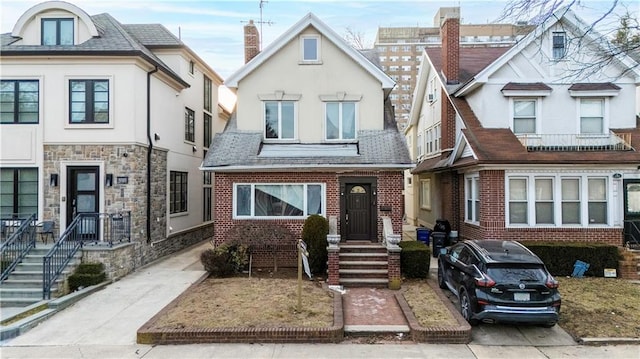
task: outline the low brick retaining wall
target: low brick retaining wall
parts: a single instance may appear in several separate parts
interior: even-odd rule
[[[456,309],[448,298],[444,295],[439,287],[430,278],[427,282],[434,292],[452,314],[457,321],[459,325],[451,327],[422,327],[418,322],[412,310],[401,293],[396,293],[396,298],[409,324],[411,337],[413,341],[417,342],[446,344],[468,344],[471,340],[471,327]]]
[[[342,296],[336,293],[334,295],[334,326],[321,328],[294,327],[280,328],[205,328],[157,329],[153,327],[155,321],[176,305],[191,288],[200,284],[209,274],[205,274],[187,290],[179,296],[141,327],[137,333],[137,344],[183,344],[206,343],[326,343],[340,343],[344,337],[344,330]]]

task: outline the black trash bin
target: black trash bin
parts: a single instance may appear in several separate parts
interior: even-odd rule
[[[432,240],[432,256],[434,257],[438,257],[441,249],[447,246],[446,241],[447,236],[446,233],[442,232],[434,232],[431,234]]]
[[[423,227],[419,227],[417,228],[416,229],[416,235],[417,241],[423,242],[424,243],[428,246],[429,246],[430,240],[430,236],[431,230],[428,228]]]

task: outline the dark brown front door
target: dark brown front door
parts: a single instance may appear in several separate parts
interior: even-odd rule
[[[373,240],[376,238],[372,234],[372,192],[370,184],[347,184],[345,190],[345,215],[344,217],[346,240]]]

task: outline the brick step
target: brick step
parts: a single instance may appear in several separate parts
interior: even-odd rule
[[[377,253],[381,254],[383,253],[387,253],[387,249],[380,245],[340,245],[340,253]]]
[[[385,251],[385,253],[344,253],[340,252],[339,257],[340,261],[382,261],[386,262],[388,259],[388,255]]]
[[[341,280],[343,278],[365,278],[370,279],[372,278],[388,280],[388,271],[385,269],[374,269],[370,270],[364,269],[340,269],[339,271]]]
[[[384,288],[388,287],[388,283],[389,283],[387,278],[383,279],[371,278],[340,278],[340,284],[346,287],[369,287]]]
[[[339,261],[339,269],[382,269],[386,270],[388,267],[388,261]]]

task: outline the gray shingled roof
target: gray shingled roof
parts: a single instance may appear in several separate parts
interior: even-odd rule
[[[140,56],[158,67],[160,71],[164,72],[175,80],[188,87],[187,83],[148,48],[143,43],[151,42],[150,38],[157,37],[153,45],[176,46],[184,46],[184,44],[176,44],[175,35],[172,39],[167,34],[166,28],[152,24],[141,27],[137,25],[123,25],[110,15],[105,13],[91,16],[100,36],[92,38],[81,44],[73,45],[19,45],[13,44],[19,39],[12,37],[10,33],[0,34],[0,53],[4,56],[53,55],[104,56],[110,55],[133,56]]]
[[[202,165],[203,169],[221,172],[227,170],[247,169],[251,167],[266,168],[289,168],[297,166],[325,170],[332,167],[339,167],[352,166],[353,168],[364,167],[370,168],[378,166],[382,168],[408,168],[412,166],[405,140],[396,128],[387,128],[383,130],[368,130],[358,131],[358,156],[320,156],[316,155],[307,157],[296,156],[288,157],[259,157],[263,134],[259,132],[241,131],[235,127],[235,113],[224,132],[215,135],[212,145]]]
[[[167,28],[160,24],[122,24],[124,29],[135,37],[145,46],[150,48],[159,47],[181,47],[186,45],[172,33]]]

